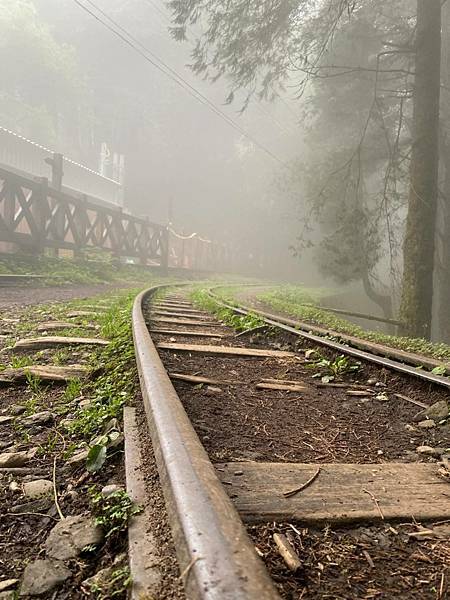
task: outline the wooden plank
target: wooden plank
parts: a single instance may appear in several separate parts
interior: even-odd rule
[[[21,368],[13,368],[0,371],[0,383],[5,384],[10,384],[23,381],[26,381],[28,374],[46,381],[65,382],[75,378],[83,378],[88,372],[88,367],[80,365],[54,366],[50,365],[32,365]]]
[[[37,328],[38,332],[59,330],[64,329],[72,329],[77,328],[93,330],[98,329],[98,326],[90,324],[78,324],[73,322],[51,321],[52,322],[41,323]]]
[[[84,338],[76,337],[54,336],[46,336],[39,338],[30,338],[17,341],[12,348],[14,350],[28,350],[53,347],[58,346],[83,345],[98,345],[105,346],[109,344],[109,341],[97,338]]]
[[[182,312],[158,310],[153,310],[152,313],[161,316],[166,316],[183,318],[188,319],[195,319],[199,320],[206,319],[206,320],[211,319],[211,316],[201,312],[197,312],[196,314],[192,314],[187,312]]]
[[[221,323],[214,321],[197,321],[185,319],[181,319],[166,317],[151,317],[151,322],[165,323],[169,323],[182,325],[197,326],[210,326],[221,327]]]
[[[204,331],[179,330],[178,331],[174,330],[154,328],[155,329],[151,329],[151,333],[155,333],[163,335],[171,335],[175,336],[177,335],[197,337],[203,337],[218,338],[218,339],[226,337],[225,335],[219,333],[215,333]]]
[[[201,311],[198,309],[192,308],[192,306],[188,304],[185,305],[181,304],[160,304],[152,304],[152,308],[153,307],[158,310],[165,310],[174,311],[178,310],[183,312],[192,313],[203,313],[206,311]]]
[[[425,463],[343,464],[320,464],[320,473],[307,488],[287,498],[283,494],[299,487],[316,473],[319,465],[313,464],[236,462],[216,465],[219,478],[228,484],[224,486],[231,497],[242,517],[249,522],[296,520],[307,523],[337,522],[342,523],[390,520],[415,518],[419,521],[450,518],[450,484],[438,475],[438,464]]]
[[[168,343],[158,343],[157,346],[159,349],[170,350],[181,352],[188,352],[206,354],[233,355],[237,356],[260,357],[288,358],[296,356],[295,353],[285,351],[258,349],[250,348],[217,346],[190,344]]]

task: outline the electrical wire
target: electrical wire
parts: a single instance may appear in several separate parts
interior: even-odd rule
[[[290,169],[289,165],[256,139],[222,111],[210,100],[188,82],[171,67],[145,46],[116,21],[100,8],[91,0],[84,0],[90,5],[100,14],[109,20],[112,26],[106,22],[97,14],[91,10],[79,0],[73,0],[80,8],[86,12],[129,46],[148,62],[186,91],[194,98],[206,106],[242,135],[248,139],[257,147],[286,168]]]

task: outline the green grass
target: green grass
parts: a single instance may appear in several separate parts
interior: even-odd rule
[[[243,315],[236,314],[233,310],[222,307],[212,298],[208,295],[208,290],[203,288],[196,288],[190,295],[190,297],[195,306],[212,313],[222,322],[239,332],[250,330],[264,325],[264,321],[254,313]]]
[[[95,253],[89,260],[78,260],[66,258],[54,258],[46,256],[8,255],[0,255],[0,274],[35,275],[50,277],[45,282],[54,285],[60,285],[69,283],[88,284],[96,284],[116,282],[144,282],[150,280],[150,273],[147,267],[136,265],[124,265],[113,259],[106,253]]]
[[[257,299],[278,311],[305,322],[330,329],[338,333],[352,336],[368,341],[385,345],[394,348],[423,355],[441,361],[450,361],[450,346],[443,343],[434,343],[418,338],[411,338],[395,336],[373,331],[368,331],[318,307],[316,303],[321,296],[313,293],[309,290],[294,286],[288,286],[273,289],[267,292],[258,295]]]
[[[73,433],[81,434],[85,439],[101,433],[103,426],[112,418],[120,418],[124,404],[131,400],[133,396],[136,382],[136,367],[132,335],[131,320],[131,310],[137,289],[114,301],[109,309],[104,313],[100,313],[96,318],[100,326],[101,335],[111,340],[110,345],[94,352],[92,357],[90,366],[92,370],[100,370],[100,375],[93,381],[84,386],[78,391],[92,400],[91,404],[86,408],[78,410],[69,430]]]

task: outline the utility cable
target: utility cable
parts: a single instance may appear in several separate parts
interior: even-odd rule
[[[256,139],[222,111],[211,101],[162,60],[153,52],[146,47],[123,27],[99,7],[91,0],[86,0],[97,12],[105,17],[113,26],[106,22],[97,14],[92,11],[79,0],[73,0],[80,8],[86,12],[129,46],[148,62],[186,91],[194,98],[206,106],[231,126],[243,136],[250,140],[257,147],[286,168],[290,169],[289,165]]]

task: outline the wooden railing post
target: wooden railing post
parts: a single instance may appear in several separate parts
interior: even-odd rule
[[[168,275],[169,259],[169,229],[170,228],[166,227],[161,230],[160,236],[161,234],[160,242],[161,254],[160,263],[161,271],[163,275]]]
[[[44,252],[45,248],[46,234],[46,228],[49,211],[48,184],[48,179],[44,177],[40,179],[39,191],[35,192],[32,192],[37,194],[36,200],[32,203],[31,211],[36,228],[36,233],[33,242],[33,251],[40,255]]]
[[[64,159],[62,154],[54,152],[52,157],[45,160],[50,166],[52,171],[51,182],[51,187],[58,191],[62,191],[63,169],[63,163]],[[57,239],[62,239],[64,235],[64,214],[55,215],[55,227]],[[56,257],[58,257],[58,248],[52,249],[52,254]],[[55,209],[56,208],[59,200],[55,199],[53,201]]]

